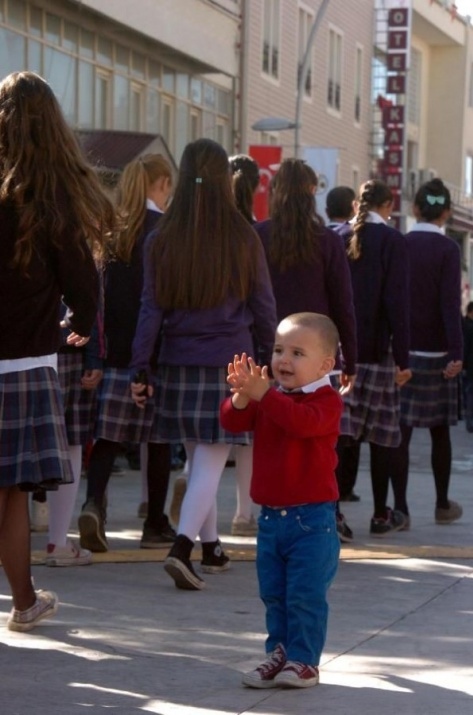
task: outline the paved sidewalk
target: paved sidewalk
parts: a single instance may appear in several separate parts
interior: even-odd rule
[[[111,712],[122,715],[145,712],[167,715],[311,715],[317,713],[344,715],[419,715],[470,714],[473,710],[473,438],[461,424],[453,430],[454,456],[451,496],[464,506],[464,519],[450,526],[436,526],[433,519],[434,491],[430,471],[428,433],[419,430],[414,435],[409,493],[413,528],[381,540],[371,539],[368,533],[371,505],[366,449],[356,490],[363,497],[360,503],[342,505],[357,540],[351,547],[343,547],[339,573],[331,593],[331,616],[319,687],[303,691],[246,689],[240,685],[241,672],[257,665],[264,652],[264,611],[258,598],[254,562],[254,540],[228,536],[235,503],[234,470],[226,470],[219,494],[219,515],[222,537],[233,556],[231,570],[221,575],[206,576],[207,589],[197,593],[176,590],[160,564],[166,550],[140,551],[141,522],[136,516],[140,493],[139,473],[129,471],[112,479],[109,494],[109,535],[111,551],[91,566],[52,570],[38,564],[33,567],[37,587],[56,589],[62,602],[57,616],[30,634],[15,634],[1,628],[10,607],[8,588],[0,568],[0,619],[1,715],[74,715]],[[32,537],[36,560],[40,560],[46,536],[36,533]]]

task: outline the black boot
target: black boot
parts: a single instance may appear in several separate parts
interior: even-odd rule
[[[143,532],[140,547],[149,549],[154,548],[158,548],[161,546],[168,546],[176,540],[176,532],[170,524],[166,515],[163,515],[161,519],[158,523],[154,523],[148,518],[144,521]]]
[[[164,563],[164,567],[166,571],[173,579],[177,588],[188,590],[200,590],[205,587],[205,583],[195,572],[190,559],[191,552],[194,545],[192,541],[184,535],[180,534],[177,537]]]
[[[223,551],[220,541],[218,540],[213,542],[202,542],[202,559],[201,564],[203,573],[219,573],[230,568],[230,561]]]
[[[108,552],[108,544],[105,531],[106,515],[105,509],[97,504],[93,498],[89,498],[83,506],[78,519],[78,525],[80,536],[80,544],[82,548],[85,548],[95,553]]]

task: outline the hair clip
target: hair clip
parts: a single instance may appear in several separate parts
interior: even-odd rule
[[[195,177],[195,183],[200,184],[202,183],[202,179],[201,177],[197,177],[196,179]]]
[[[436,204],[438,204],[442,206],[445,204],[445,196],[442,196],[426,195],[426,200],[432,207]]]

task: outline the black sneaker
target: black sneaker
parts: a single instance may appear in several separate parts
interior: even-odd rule
[[[215,542],[202,543],[202,557],[201,566],[204,573],[214,574],[230,569],[230,559],[224,553],[219,540]]]
[[[176,540],[177,533],[170,524],[165,525],[162,529],[157,529],[145,523],[143,530],[142,538],[140,544],[140,548],[149,549],[157,548],[161,546],[168,546]]]
[[[341,543],[350,543],[354,540],[354,535],[352,531],[348,525],[343,514],[337,514],[337,532],[339,539]]]
[[[174,556],[169,555],[165,560],[164,565],[165,570],[173,579],[177,588],[185,590],[201,590],[205,587],[205,583],[195,572],[189,558]]]
[[[406,515],[399,511],[388,508],[386,510],[386,518],[372,518],[370,524],[370,535],[377,537],[383,537],[391,533],[405,529],[406,525]]]
[[[78,525],[80,536],[80,546],[95,553],[102,553],[108,551],[108,544],[105,533],[105,510],[97,505],[93,499],[89,499],[83,506],[78,519]]]
[[[340,495],[339,500],[341,502],[359,502],[361,499],[361,497],[352,491],[352,492],[346,494]]]

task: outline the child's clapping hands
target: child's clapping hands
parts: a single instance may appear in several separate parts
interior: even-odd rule
[[[235,407],[239,409],[244,409],[248,404],[250,400],[260,401],[270,388],[270,384],[267,366],[261,367],[256,364],[252,358],[247,356],[245,352],[241,356],[235,355],[233,362],[229,363],[227,381],[231,388],[233,394],[232,401]]]

